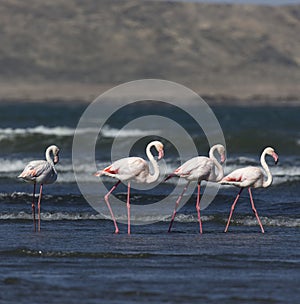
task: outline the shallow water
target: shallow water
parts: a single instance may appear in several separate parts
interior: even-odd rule
[[[231,233],[222,233],[223,226],[204,222],[206,233],[200,236],[196,231],[196,223],[176,224],[176,232],[167,234],[167,223],[158,223],[152,226],[135,226],[132,235],[127,237],[126,232],[116,236],[111,233],[111,223],[106,221],[85,221],[73,221],[45,222],[41,233],[35,234],[28,231],[28,222],[7,221],[1,225],[6,232],[1,238],[1,243],[6,245],[1,250],[1,273],[0,278],[1,300],[24,303],[51,300],[51,303],[95,303],[100,301],[112,303],[124,302],[133,303],[159,303],[163,302],[190,303],[201,301],[212,303],[220,300],[226,303],[255,303],[272,302],[279,303],[283,302],[296,303],[298,298],[299,264],[299,253],[297,241],[298,228],[276,227],[268,227],[266,235],[259,234],[257,227],[233,226]]]
[[[299,251],[300,201],[300,127],[299,122],[300,108],[213,107],[225,135],[228,158],[225,169],[226,173],[244,165],[259,165],[259,154],[266,145],[273,145],[281,159],[277,167],[268,160],[275,180],[270,188],[253,190],[254,200],[266,233],[262,234],[251,210],[247,190],[242,193],[227,234],[223,233],[229,211],[238,189],[226,186],[221,188],[212,203],[201,212],[204,233],[200,236],[195,207],[196,193],[178,213],[171,233],[167,233],[169,220],[158,211],[151,214],[144,214],[142,218],[134,218],[135,206],[142,205],[147,206],[169,195],[179,180],[174,178],[147,191],[132,189],[131,196],[133,221],[150,221],[151,225],[133,225],[131,237],[126,234],[126,224],[119,223],[120,235],[113,235],[113,224],[89,205],[79,191],[73,172],[71,155],[73,135],[78,121],[86,106],[82,104],[70,106],[62,103],[42,104],[20,104],[2,103],[0,107],[0,222],[1,226],[0,243],[1,266],[0,281],[0,300],[4,303],[32,303],[39,302],[64,303],[133,302],[158,303],[192,303],[196,302],[213,303],[220,301],[227,303],[297,303],[300,255]],[[57,166],[59,176],[56,184],[45,186],[42,204],[42,232],[33,233],[31,214],[31,198],[32,186],[15,179],[29,160],[43,158],[43,150],[53,142],[61,148],[60,162]],[[156,113],[158,108],[140,104],[137,109],[131,108],[125,109],[123,114],[110,119],[102,131],[96,153],[97,167],[102,168],[110,163],[110,149],[116,135],[124,139],[124,143],[131,137],[138,138],[131,153],[145,158],[145,143],[164,134],[155,124],[146,129],[123,130],[119,132],[124,124],[142,114]],[[81,162],[78,180],[93,184],[96,203],[107,213],[103,197],[107,189],[98,188],[99,179],[95,179],[92,163]],[[196,143],[200,154],[207,155],[208,145],[204,134],[198,127],[175,111],[172,115],[184,125]],[[164,163],[166,174],[170,173],[181,163],[178,153],[171,143],[166,141]],[[121,186],[115,193],[124,204],[120,209],[119,219],[126,223],[126,186]],[[178,191],[167,198],[166,207],[172,212]],[[105,185],[109,188],[114,184],[111,179],[105,178]],[[167,113],[169,109],[161,109],[160,115]],[[116,206],[112,199],[112,208],[116,211]],[[95,130],[80,130],[89,133]],[[179,181],[180,188],[185,182]]]

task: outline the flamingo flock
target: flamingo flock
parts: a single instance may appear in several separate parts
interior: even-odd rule
[[[254,204],[251,189],[261,187],[266,188],[272,184],[272,175],[265,159],[267,155],[273,157],[276,165],[278,161],[278,156],[272,147],[265,148],[261,155],[260,161],[262,167],[249,166],[244,168],[237,169],[225,176],[222,164],[226,161],[226,152],[223,145],[217,144],[212,146],[209,152],[209,157],[203,156],[197,156],[185,162],[170,175],[165,178],[165,181],[176,176],[185,179],[187,182],[177,200],[172,214],[168,232],[171,232],[172,227],[177,211],[180,202],[185,192],[192,181],[197,181],[197,193],[196,208],[198,219],[200,235],[203,232],[200,211],[200,187],[202,181],[208,181],[228,185],[232,185],[240,188],[236,198],[233,202],[224,232],[227,232],[237,202],[243,190],[248,187],[249,195],[252,209],[256,217],[262,233],[264,233],[264,229],[261,222]],[[154,170],[151,175],[148,162],[142,158],[138,157],[128,157],[117,160],[102,170],[97,171],[94,175],[100,177],[104,175],[117,179],[117,183],[112,187],[104,197],[106,203],[115,227],[115,234],[119,233],[118,225],[110,204],[109,199],[110,194],[116,189],[121,182],[127,182],[127,210],[128,228],[127,233],[131,234],[130,225],[130,190],[131,182],[143,183],[147,184],[156,182],[160,175],[159,166],[151,151],[153,147],[158,153],[157,157],[158,161],[164,157],[164,145],[159,141],[151,141],[146,148],[146,155]],[[40,210],[43,186],[45,184],[51,184],[55,182],[57,178],[57,172],[55,166],[58,162],[59,158],[59,147],[52,145],[46,149],[45,156],[46,160],[36,160],[28,163],[18,178],[33,184],[32,211],[34,230],[36,232],[36,212],[35,197],[36,185],[39,184],[40,188],[37,209],[38,207],[38,231],[40,231],[41,224],[40,223],[41,215]],[[219,160],[217,159],[215,154],[217,154]]]

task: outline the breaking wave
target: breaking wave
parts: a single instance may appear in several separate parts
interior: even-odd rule
[[[41,212],[41,221],[74,221],[97,220],[107,220],[104,216],[98,213],[84,212]],[[266,217],[260,216],[261,221],[264,226],[283,227],[290,227],[295,228],[300,227],[300,219],[287,216],[272,216]],[[32,214],[21,210],[20,212],[0,213],[0,220],[4,221],[9,220],[25,220],[32,221]],[[233,219],[230,225],[257,226],[257,219],[253,216],[247,216],[242,217],[239,214],[239,217]],[[155,222],[169,222],[170,218],[163,217],[159,215],[150,216],[144,215],[146,216],[136,218],[132,215],[132,220],[142,223]],[[183,223],[197,223],[197,216],[190,214],[178,214],[174,222]],[[221,224],[225,224],[227,220],[227,216],[214,215],[204,216],[201,217],[203,222],[215,222]],[[127,218],[127,214],[116,218],[118,220],[126,222]]]
[[[89,128],[77,129],[64,126],[50,127],[39,125],[39,126],[28,128],[0,128],[0,141],[6,139],[12,139],[17,136],[21,136],[24,137],[28,135],[36,135],[36,134],[49,136],[70,137],[74,136],[75,131],[80,134],[94,133],[98,134],[100,130],[97,128]],[[161,132],[158,130],[151,130],[129,129],[122,129],[112,128],[106,124],[105,126],[101,128],[101,132],[102,136],[110,138],[119,137],[131,137],[153,135],[157,135]]]

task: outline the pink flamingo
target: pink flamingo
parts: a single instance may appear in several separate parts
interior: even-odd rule
[[[214,155],[216,150],[221,157],[221,164],[226,160],[225,149],[222,145],[218,144],[212,147],[209,152],[209,157],[201,156],[195,157],[189,160],[182,165],[173,172],[166,180],[174,176],[182,177],[188,181],[182,192],[179,196],[176,202],[171,221],[169,227],[168,232],[170,232],[176,215],[177,209],[181,200],[191,181],[198,181],[198,189],[197,196],[196,207],[198,218],[200,232],[202,235],[202,224],[200,214],[200,185],[202,180],[208,181],[212,181],[216,182],[222,179],[224,175],[223,167],[217,160]],[[215,170],[215,166],[218,170],[218,174],[216,176]]]
[[[158,160],[164,156],[163,145],[160,141],[153,141],[148,144],[146,148],[146,153],[148,158],[154,169],[154,173],[150,174],[149,166],[147,162],[143,159],[139,157],[131,157],[123,158],[114,162],[109,166],[102,170],[98,171],[93,175],[98,176],[106,175],[118,179],[118,181],[104,197],[114,223],[115,229],[115,233],[119,232],[115,217],[113,213],[108,199],[110,194],[116,189],[120,182],[126,181],[128,189],[127,194],[127,203],[128,225],[128,234],[130,234],[130,180],[139,183],[153,183],[158,179],[159,175],[159,167],[151,152],[151,148],[155,146],[155,148],[159,154],[158,156]]]
[[[235,200],[232,205],[229,217],[224,232],[227,232],[234,209],[240,195],[244,188],[248,187],[248,190],[253,211],[261,228],[261,232],[264,233],[264,229],[260,220],[256,209],[254,203],[251,190],[251,187],[256,188],[263,187],[265,188],[270,186],[272,182],[273,178],[265,159],[266,155],[272,156],[276,165],[278,161],[278,156],[275,152],[273,148],[268,147],[264,149],[261,155],[260,161],[263,168],[267,175],[267,180],[264,179],[264,174],[263,170],[259,167],[251,166],[246,167],[235,170],[231,173],[223,178],[220,182],[222,184],[227,184],[236,186],[241,188]]]
[[[40,205],[41,201],[43,184],[50,184],[55,182],[57,178],[57,172],[55,168],[55,164],[57,164],[59,160],[59,149],[56,145],[52,145],[47,148],[45,154],[46,160],[37,160],[29,162],[26,166],[23,171],[18,177],[22,179],[27,182],[34,184],[32,204],[32,211],[33,217],[34,231],[36,231],[35,205],[34,197],[35,197],[36,184],[40,184],[40,189],[38,203],[38,231],[40,231]],[[53,161],[51,156],[51,152],[53,156]]]

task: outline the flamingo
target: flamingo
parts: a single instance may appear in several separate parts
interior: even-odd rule
[[[143,159],[139,157],[129,157],[120,159],[114,162],[110,165],[102,170],[98,171],[93,175],[100,176],[104,175],[112,177],[118,179],[118,181],[104,197],[106,203],[110,212],[115,228],[115,234],[119,233],[119,229],[117,225],[116,220],[110,205],[109,200],[109,196],[117,187],[121,182],[127,182],[127,204],[128,226],[128,234],[130,234],[130,182],[133,181],[139,183],[153,183],[158,179],[159,175],[159,167],[151,152],[151,148],[154,146],[158,153],[158,161],[164,156],[163,144],[158,141],[152,141],[147,145],[146,150],[146,154],[148,158],[154,169],[154,173],[150,174],[149,166],[147,162]]]
[[[232,172],[228,175],[223,178],[220,182],[222,184],[227,184],[236,186],[241,188],[235,200],[232,205],[229,217],[224,232],[227,232],[234,209],[240,195],[244,188],[248,187],[248,190],[252,209],[256,217],[261,229],[261,232],[264,233],[264,229],[260,220],[256,209],[254,203],[252,195],[251,188],[257,188],[261,187],[265,188],[270,186],[272,182],[273,178],[265,159],[266,155],[272,156],[276,165],[278,161],[278,156],[272,147],[268,147],[264,149],[261,155],[260,160],[262,167],[249,166],[244,168],[240,168]],[[266,172],[267,176],[266,181],[264,178],[264,171]]]
[[[216,182],[221,180],[224,175],[222,164],[226,158],[224,145],[219,144],[212,146],[209,152],[209,157],[202,156],[198,156],[191,159],[187,161],[173,172],[172,174],[165,179],[165,181],[174,176],[178,176],[183,178],[188,181],[184,188],[182,192],[179,196],[176,202],[171,221],[169,227],[168,232],[170,232],[176,215],[177,209],[181,200],[191,181],[198,181],[198,188],[196,206],[197,213],[198,217],[199,227],[200,232],[202,235],[202,224],[200,214],[200,189],[201,181],[212,181]],[[220,164],[214,155],[216,150],[221,157],[221,162]],[[215,170],[215,166],[218,170],[218,174],[216,176]]]
[[[40,206],[42,194],[43,184],[51,184],[55,182],[57,178],[57,172],[55,168],[55,164],[57,164],[59,160],[59,149],[56,145],[52,145],[47,148],[45,154],[46,160],[35,160],[28,163],[21,174],[17,177],[27,182],[35,184],[33,189],[32,208],[32,213],[33,217],[34,231],[36,231],[35,205],[34,197],[35,197],[36,184],[40,184],[40,189],[38,203],[38,231],[40,231]],[[51,152],[53,156],[53,161],[51,156]]]

